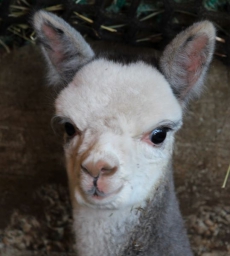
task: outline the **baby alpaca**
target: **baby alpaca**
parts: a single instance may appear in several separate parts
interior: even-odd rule
[[[171,165],[174,140],[174,134],[182,126],[182,118],[189,100],[200,93],[205,75],[213,55],[215,38],[215,30],[212,24],[207,21],[196,23],[181,33],[167,46],[160,59],[157,68],[148,62],[139,60],[127,63],[112,60],[107,56],[97,56],[81,35],[63,20],[52,14],[40,10],[34,16],[34,25],[40,44],[48,65],[48,77],[51,84],[60,84],[65,85],[55,101],[56,117],[60,119],[65,131],[65,142],[64,146],[73,212],[77,256],[125,256],[129,255],[154,256],[188,256],[192,255],[174,189],[173,172]]]

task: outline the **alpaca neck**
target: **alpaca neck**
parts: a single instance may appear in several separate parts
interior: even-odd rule
[[[101,255],[106,256],[113,256],[118,255],[121,250],[128,242],[133,229],[138,223],[140,215],[140,208],[145,206],[143,205],[139,205],[139,208],[135,207],[128,207],[124,209],[114,210],[94,209],[80,206],[74,209],[74,226],[76,237],[76,245],[79,256],[87,255],[88,256],[97,256]]]

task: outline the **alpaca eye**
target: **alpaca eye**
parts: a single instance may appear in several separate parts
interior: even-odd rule
[[[71,124],[72,123],[66,122],[64,126],[65,128],[65,130],[68,136],[72,136],[75,135],[76,132],[75,127]]]
[[[167,133],[169,129],[169,128],[164,127],[162,128],[158,128],[153,131],[150,135],[150,139],[152,143],[157,144],[158,144],[162,143],[165,139],[167,135]]]

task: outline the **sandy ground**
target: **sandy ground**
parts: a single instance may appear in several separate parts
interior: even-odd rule
[[[51,89],[44,86],[44,64],[36,46],[25,46],[9,54],[1,53],[0,60],[1,65],[0,76],[0,217],[0,254],[5,256],[50,255],[73,255],[73,242],[71,228],[72,221],[65,170],[63,162],[61,141],[55,137],[50,125],[50,120],[53,113],[52,103],[55,97]],[[195,255],[210,256],[225,256],[230,255],[230,179],[225,190],[221,188],[230,160],[230,82],[229,69],[216,59],[212,65],[206,83],[206,88],[200,100],[193,102],[184,119],[184,127],[177,135],[174,158],[175,176],[176,187],[182,212],[185,219],[190,239]]]

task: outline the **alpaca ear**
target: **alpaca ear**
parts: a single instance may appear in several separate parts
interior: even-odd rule
[[[190,98],[192,98],[195,96],[199,96],[206,73],[212,58],[215,42],[215,29],[213,25],[208,21],[205,21],[196,23],[178,35],[176,37],[166,48],[160,60],[160,67],[163,73],[170,84],[174,93],[178,99],[182,104],[186,104]]]
[[[35,29],[37,36],[38,40],[40,44],[48,65],[48,79],[51,84],[66,84],[70,82],[77,71],[80,68],[87,63],[94,57],[94,53],[90,46],[86,42],[82,36],[73,28],[62,19],[53,14],[43,11],[39,11],[34,14],[33,20],[33,25]]]

